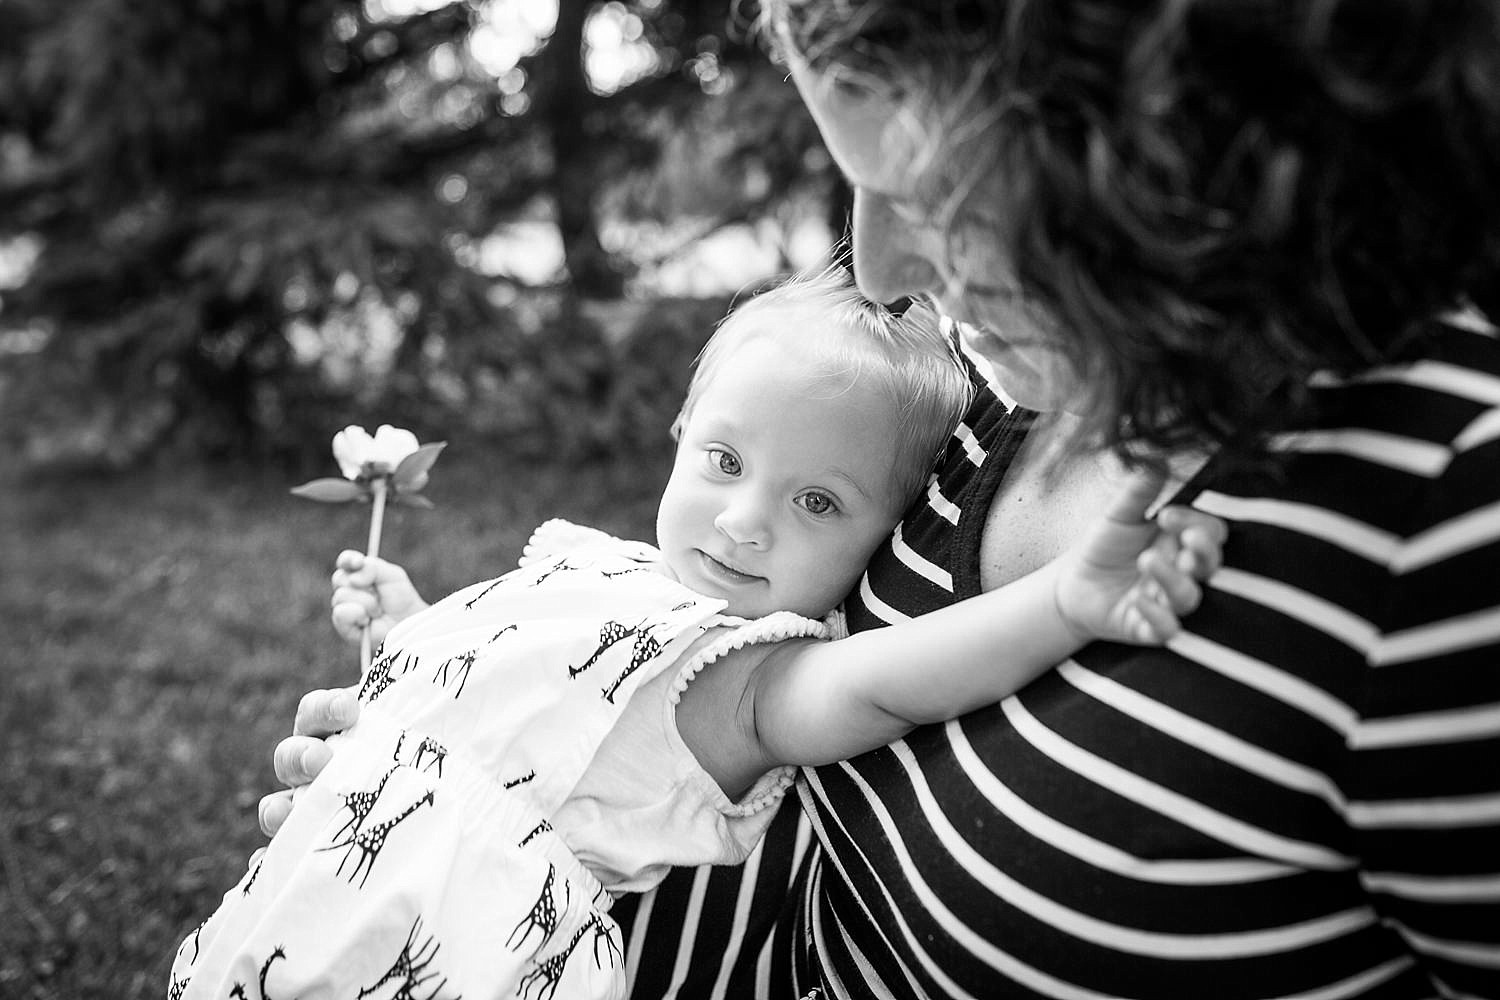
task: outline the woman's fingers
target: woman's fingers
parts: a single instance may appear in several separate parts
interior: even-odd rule
[[[333,754],[322,739],[306,736],[293,736],[282,740],[273,751],[273,768],[278,780],[291,788],[309,783],[323,770]]]
[[[304,695],[299,703],[293,729],[294,736],[309,736],[321,738],[346,729],[357,720],[359,712],[357,696],[354,688],[313,690]]]
[[[291,812],[298,788],[309,783],[325,768],[333,754],[325,742],[327,736],[346,729],[356,721],[359,707],[355,689],[345,688],[307,692],[300,701],[294,725],[294,734],[279,742],[273,751],[273,768],[277,777],[288,789],[263,796],[258,805],[258,820],[261,830],[268,836],[274,836]]]
[[[292,810],[292,789],[284,789],[265,796],[260,800],[258,811],[258,820],[261,831],[268,837],[274,837]]]

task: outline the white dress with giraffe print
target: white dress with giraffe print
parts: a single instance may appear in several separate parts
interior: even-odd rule
[[[445,1000],[623,998],[626,991],[620,934],[608,912],[614,893],[649,890],[671,866],[741,862],[759,839],[793,776],[792,768],[765,775],[739,802],[730,802],[682,743],[673,719],[677,698],[696,673],[732,647],[802,636],[827,637],[825,625],[784,612],[751,623],[721,615],[725,602],[699,595],[656,571],[647,546],[611,540],[530,563],[503,577],[463,589],[394,628],[361,684],[361,721],[339,738],[331,764],[303,793],[281,832],[220,906],[178,949],[168,996],[180,998]]]

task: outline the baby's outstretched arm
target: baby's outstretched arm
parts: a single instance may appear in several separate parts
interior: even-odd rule
[[[372,643],[377,647],[394,625],[427,607],[402,567],[382,559],[368,557],[358,551],[345,550],[338,555],[331,580],[334,590],[332,597],[332,621],[337,632],[348,641],[357,642],[366,623],[370,626]]]
[[[1167,508],[1154,520],[1145,515],[1163,485],[1159,476],[1137,476],[1077,545],[1058,559],[1007,586],[905,622],[833,642],[790,641],[717,664],[689,686],[679,707],[678,726],[696,755],[726,790],[740,787],[777,764],[817,765],[844,759],[889,743],[921,724],[944,721],[1003,699],[1095,638],[1150,645],[1167,641],[1178,629],[1178,618],[1194,609],[1202,598],[1198,582],[1218,568],[1226,528],[1221,520],[1184,507]]]

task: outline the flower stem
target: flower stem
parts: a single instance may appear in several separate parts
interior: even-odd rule
[[[371,481],[372,501],[371,520],[366,553],[366,557],[373,558],[378,557],[387,495],[387,482],[385,476],[377,476]]]
[[[378,557],[387,495],[387,482],[385,476],[376,476],[371,480],[372,505],[370,526],[366,554],[367,558]],[[368,670],[372,657],[372,642],[369,624],[366,624],[361,633],[360,658],[361,678]]]

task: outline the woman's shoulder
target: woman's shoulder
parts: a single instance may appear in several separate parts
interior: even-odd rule
[[[1440,484],[1477,466],[1497,467],[1500,452],[1500,330],[1474,311],[1444,315],[1392,360],[1349,375],[1319,374],[1312,379],[1309,387],[1317,402],[1315,424],[1272,440],[1273,449],[1302,456],[1329,452],[1346,455],[1352,470],[1375,475],[1396,474],[1412,484]],[[1464,489],[1493,496],[1500,488],[1500,476],[1492,480],[1474,479]]]

